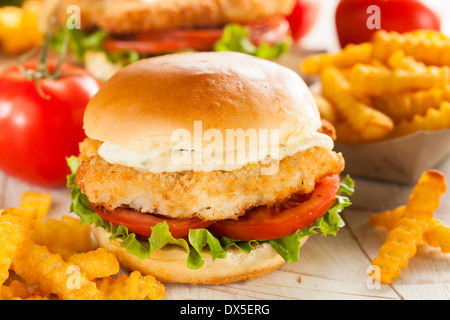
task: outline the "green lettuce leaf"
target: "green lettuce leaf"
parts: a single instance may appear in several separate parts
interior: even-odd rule
[[[105,30],[99,30],[88,33],[80,29],[74,29],[62,28],[53,35],[50,43],[52,48],[57,51],[61,51],[66,35],[68,38],[68,46],[73,55],[80,61],[84,61],[86,52],[91,51],[99,51],[105,53],[109,61],[113,63],[122,62],[124,66],[136,61],[137,61],[143,57],[137,52],[133,50],[125,50],[112,53],[105,52],[103,48],[103,43],[108,34]]]
[[[214,51],[231,51],[240,52],[256,56],[257,57],[265,59],[274,59],[279,57],[288,51],[292,42],[291,37],[285,37],[284,41],[275,45],[270,45],[266,43],[256,46],[249,40],[249,30],[247,27],[234,23],[226,24],[221,38],[214,44]]]
[[[73,199],[70,209],[80,217],[82,224],[93,224],[97,227],[101,227],[111,233],[110,240],[118,239],[121,246],[140,259],[147,259],[154,251],[169,245],[179,246],[187,252],[186,265],[192,269],[200,269],[203,265],[202,250],[207,250],[211,253],[213,260],[226,258],[226,250],[233,246],[245,253],[249,253],[262,243],[268,242],[281,257],[287,262],[299,261],[300,239],[305,236],[310,236],[320,232],[322,236],[330,235],[336,235],[337,231],[345,225],[339,214],[343,209],[351,204],[348,198],[341,195],[345,193],[350,196],[354,190],[354,183],[348,175],[342,180],[336,201],[326,214],[312,225],[282,238],[260,241],[255,240],[247,241],[236,240],[225,237],[217,238],[204,228],[189,230],[188,241],[182,238],[174,238],[170,232],[167,223],[164,221],[154,226],[148,241],[138,239],[134,233],[130,233],[126,227],[121,224],[117,227],[101,218],[93,209],[87,198],[76,185],[74,181],[78,164],[78,159],[74,156],[66,159],[72,173],[67,177],[67,187],[72,188],[71,194]]]

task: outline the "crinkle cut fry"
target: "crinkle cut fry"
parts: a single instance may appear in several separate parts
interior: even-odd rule
[[[450,65],[450,39],[436,32],[411,32],[401,34],[397,32],[388,32],[384,30],[379,30],[373,36],[371,42],[373,45],[373,57],[382,61],[387,61],[388,57],[394,52],[401,49],[407,55],[412,57],[416,60],[424,63],[428,65],[443,66]]]
[[[89,225],[81,225],[79,218],[75,218],[67,215],[58,220],[54,219],[48,219],[44,222],[36,225],[34,229],[30,234],[30,238],[37,244],[47,246],[51,252],[61,253],[64,258],[68,258],[72,253],[90,251],[94,249],[95,247],[91,237],[90,229]]]
[[[103,292],[105,300],[161,300],[165,299],[165,287],[151,275],[143,275],[138,271],[133,271],[128,277],[124,274],[119,274],[116,278],[106,277],[96,281],[98,289]]]
[[[358,132],[363,139],[368,141],[381,139],[388,135],[393,128],[393,121],[387,116],[365,104],[357,99],[352,95],[350,83],[345,79],[340,70],[334,67],[327,67],[321,72],[322,92],[323,96],[331,102],[347,121],[347,122],[354,130]]]
[[[427,230],[423,234],[423,241],[432,247],[440,248],[443,253],[450,253],[450,227],[444,224],[436,218],[433,218]],[[382,227],[388,230],[392,230],[395,226],[395,225],[404,215],[405,206],[400,206],[392,210],[382,212],[378,214],[374,214],[369,217],[370,223],[376,226]]]
[[[450,126],[450,103],[446,101],[443,101],[438,109],[430,108],[427,110],[425,115],[416,115],[409,121],[402,121],[397,124],[394,129],[390,134],[390,138],[396,137],[403,136],[407,134],[421,130],[430,131],[434,131],[449,128]]]
[[[371,97],[372,106],[376,109],[388,115],[396,124],[402,121],[410,121],[415,115],[424,116],[429,108],[438,109],[441,107],[441,103],[445,101],[450,101],[450,87],[448,86],[442,88],[434,87],[430,89],[422,90],[394,95],[378,96]]]
[[[81,272],[85,273],[86,277],[90,280],[97,278],[101,278],[110,276],[114,275],[118,273],[120,268],[119,262],[114,254],[109,252],[103,248],[98,248],[95,250],[81,253],[77,253],[69,257],[66,261],[75,264],[80,267]]]
[[[400,269],[405,268],[411,258],[415,255],[418,245],[422,243],[422,238],[433,218],[433,212],[440,206],[440,197],[445,193],[446,187],[445,179],[442,173],[434,170],[428,170],[423,174],[414,188],[411,194],[402,216],[390,232],[385,242],[380,249],[379,256],[373,259],[372,264],[380,267],[380,281],[388,285],[394,279],[400,276]]]
[[[4,285],[0,286],[0,300],[10,300],[19,298],[20,299],[27,299],[31,296],[30,295],[26,286],[22,283],[17,280],[12,280],[8,287]]]
[[[47,192],[31,191],[23,192],[20,205],[21,208],[26,208],[36,210],[36,221],[41,222],[45,217],[51,205],[52,201],[52,197],[51,193]]]
[[[380,68],[375,66],[358,63],[353,66],[350,77],[351,84],[353,93],[357,96],[378,96],[402,93],[408,91],[428,89],[435,87],[443,87],[448,84],[448,80],[450,76],[450,68],[447,66],[440,67],[434,66],[427,66],[426,68],[412,71],[411,70],[401,69],[392,70],[387,68]]]
[[[9,269],[14,259],[23,243],[27,238],[30,230],[34,222],[35,212],[30,210],[24,209],[11,208],[3,211],[0,217],[0,285],[4,283],[9,276]]]
[[[23,243],[23,245],[12,265],[12,269],[30,285],[39,284],[42,292],[46,294],[54,293],[64,300],[100,300],[103,296],[101,292],[97,288],[94,282],[89,281],[83,273],[78,271],[77,267],[73,264],[65,262],[59,254],[51,254],[46,247],[38,245],[29,240]]]
[[[300,67],[303,72],[307,75],[316,75],[320,73],[322,69],[328,66],[333,66],[339,68],[348,68],[352,66],[356,63],[370,63],[372,54],[372,45],[369,43],[364,43],[360,44],[349,44],[343,48],[340,52],[334,53],[322,53],[309,56],[302,61]]]

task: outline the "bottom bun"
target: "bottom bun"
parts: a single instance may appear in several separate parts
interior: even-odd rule
[[[115,239],[110,242],[109,238],[111,234],[101,227],[93,228],[93,233],[100,246],[115,254],[124,269],[131,271],[138,270],[144,275],[151,275],[161,282],[168,282],[198,284],[221,284],[244,280],[252,279],[269,273],[277,269],[286,262],[273,248],[268,242],[257,246],[254,250],[249,253],[244,253],[235,247],[229,248],[225,259],[217,259],[213,261],[211,254],[207,251],[202,251],[202,256],[205,263],[200,269],[196,270],[188,268],[185,263],[187,252],[179,246],[168,245],[161,249],[153,252],[150,258],[141,260],[128,252],[120,246],[119,240]],[[301,241],[302,246],[308,238],[303,237]]]

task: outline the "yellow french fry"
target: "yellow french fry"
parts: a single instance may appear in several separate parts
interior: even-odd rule
[[[387,136],[393,130],[393,121],[386,115],[374,109],[355,98],[352,94],[352,90],[350,84],[336,67],[327,67],[321,72],[322,92],[323,96],[333,104],[346,121],[361,137],[364,141],[372,141],[381,139]]]
[[[35,209],[36,211],[36,221],[41,222],[45,217],[51,205],[52,201],[52,197],[50,193],[46,192],[29,191],[23,193],[21,200],[20,207],[24,208]]]
[[[432,223],[434,211],[440,206],[440,197],[446,192],[446,185],[445,178],[442,173],[434,170],[427,170],[420,178],[413,190],[411,194],[408,202],[404,209],[399,209],[395,214],[401,216],[389,234],[385,242],[379,250],[379,256],[373,259],[372,263],[380,268],[381,275],[380,282],[388,284],[394,279],[400,276],[400,269],[404,268],[408,265],[408,261],[415,255],[418,245],[422,243],[424,234]],[[383,212],[382,219],[388,214]],[[398,214],[403,210],[403,215]]]

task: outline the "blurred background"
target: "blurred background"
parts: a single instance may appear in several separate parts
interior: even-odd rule
[[[2,173],[29,183],[46,187],[63,186],[69,172],[65,158],[78,153],[78,143],[83,139],[82,116],[85,106],[104,81],[125,66],[138,60],[167,53],[190,50],[205,51],[236,51],[275,61],[299,73],[308,84],[317,83],[317,72],[306,73],[300,66],[305,57],[325,51],[337,53],[347,45],[368,42],[376,29],[367,28],[370,15],[366,10],[375,3],[380,9],[381,29],[403,33],[418,29],[434,29],[428,36],[437,37],[449,44],[450,26],[450,1],[434,0],[249,0],[230,3],[229,13],[219,13],[216,21],[208,16],[211,3],[219,11],[223,9],[214,0],[205,7],[204,2],[181,1],[97,0],[0,0],[0,70],[4,73],[0,80],[0,169]],[[85,78],[60,76],[62,74],[83,74]],[[80,18],[80,27],[73,18],[77,8]],[[17,64],[26,60],[30,63],[18,69]],[[71,84],[77,82],[78,90]],[[63,62],[62,68],[56,67]]]
[[[336,7],[339,1],[340,0],[315,0],[321,3],[320,10],[315,23],[308,34],[304,38],[299,45],[306,49],[322,49],[331,51],[339,49],[339,43],[337,37],[335,23],[335,15]],[[441,16],[441,31],[447,35],[450,35],[450,1],[444,0],[422,0],[422,2],[432,8],[435,12]],[[402,16],[399,16],[399,20],[401,20]]]

